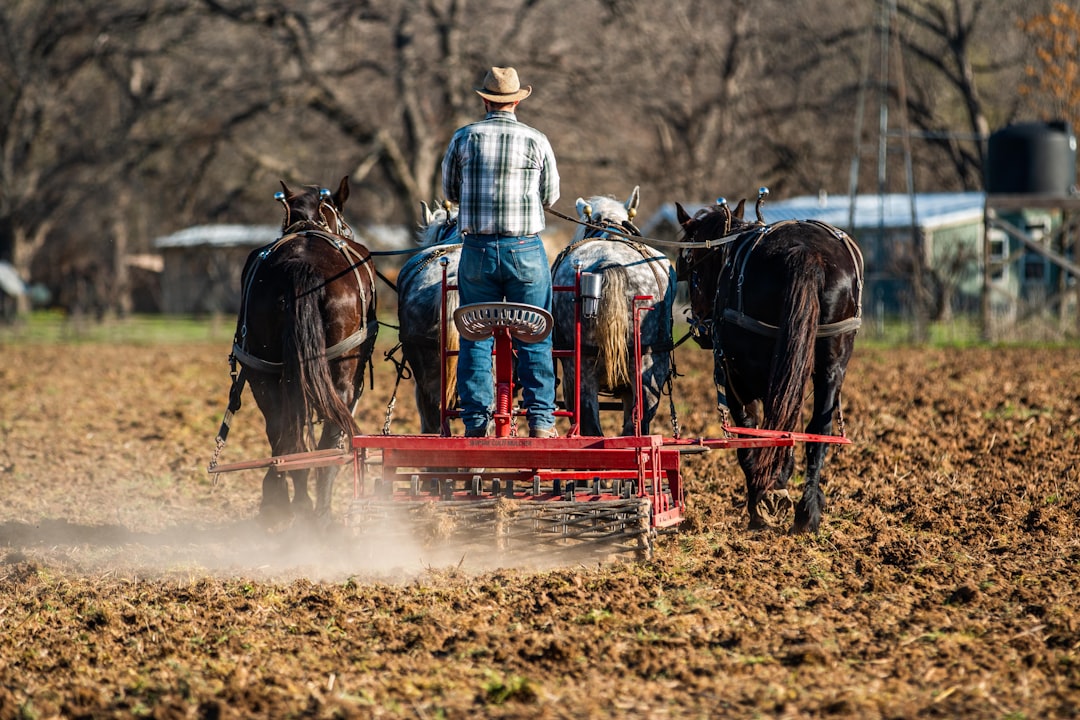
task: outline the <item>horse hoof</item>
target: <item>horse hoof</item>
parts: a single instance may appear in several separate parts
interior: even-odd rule
[[[764,492],[760,497],[758,507],[758,518],[762,526],[769,527],[779,527],[785,525],[794,505],[787,489],[775,489]]]
[[[257,519],[258,524],[266,530],[271,530],[282,526],[291,522],[293,516],[289,509],[276,506],[263,506],[260,509]]]

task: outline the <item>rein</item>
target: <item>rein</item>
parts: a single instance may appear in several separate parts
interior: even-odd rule
[[[664,240],[615,230],[611,228],[590,223],[561,213],[549,207],[545,207],[544,211],[559,218],[599,232],[606,233],[627,240],[653,245],[688,249],[717,247],[734,241],[740,233],[729,234],[719,238],[702,241],[689,242]]]

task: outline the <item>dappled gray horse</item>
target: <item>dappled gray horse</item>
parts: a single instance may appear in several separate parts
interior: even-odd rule
[[[448,260],[447,275],[449,284],[456,285],[461,246],[457,222],[457,209],[438,208],[433,211],[421,202],[422,220],[417,239],[424,248],[405,263],[397,277],[399,336],[405,361],[411,369],[415,385],[415,395],[423,433],[441,433],[441,333],[440,326],[442,295],[443,259]],[[456,384],[456,357],[451,357],[447,371],[447,406],[453,406],[453,395]],[[459,336],[451,319],[447,324],[447,350],[458,349]],[[450,318],[458,303],[455,289],[447,294],[446,318]]]
[[[578,218],[592,227],[581,226],[570,245],[559,254],[552,267],[554,286],[574,286],[578,261],[581,271],[602,276],[602,294],[596,317],[582,320],[582,348],[580,433],[589,436],[602,436],[599,414],[601,393],[610,394],[622,400],[623,416],[621,435],[634,435],[633,404],[635,400],[633,322],[634,296],[652,296],[643,306],[652,308],[641,315],[641,373],[642,379],[641,432],[646,434],[659,406],[662,391],[672,372],[672,310],[676,284],[674,270],[665,254],[634,239],[608,234],[610,229],[628,236],[638,234],[631,221],[639,201],[638,186],[624,203],[606,195],[576,200]],[[555,292],[553,303],[555,349],[572,350],[574,337],[575,301],[571,293]],[[568,409],[572,407],[575,395],[575,359],[561,357],[563,398]]]

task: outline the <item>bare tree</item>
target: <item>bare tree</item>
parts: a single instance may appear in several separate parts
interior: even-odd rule
[[[1005,124],[1016,111],[1016,93],[1023,67],[1023,43],[1016,27],[1016,16],[1020,6],[1034,9],[1041,2],[1023,4],[993,0],[902,0],[895,5],[902,22],[898,27],[912,79],[907,111],[913,125],[927,141],[926,146],[932,153],[922,153],[925,184],[973,189],[982,188],[985,159],[985,142],[994,123]]]
[[[165,141],[160,135],[132,136],[132,128],[154,98],[139,84],[140,53],[121,41],[142,26],[183,13],[182,4],[101,1],[36,3],[29,0],[15,0],[0,7],[0,86],[0,220],[0,258],[8,258],[24,277],[29,276],[31,264],[52,234],[88,208],[96,220],[102,207],[120,219],[110,194],[145,154]]]
[[[867,60],[874,51],[877,5],[858,0],[669,0],[593,0],[572,4],[556,0],[186,0],[12,0],[0,6],[0,259],[13,260],[25,276],[34,258],[45,274],[82,255],[108,269],[112,288],[123,288],[123,253],[147,249],[151,237],[189,224],[216,220],[268,222],[277,181],[330,183],[349,173],[357,195],[353,220],[408,222],[420,201],[437,199],[441,156],[454,129],[480,116],[481,107],[472,90],[490,65],[514,64],[536,91],[518,114],[551,137],[563,179],[563,195],[622,194],[641,184],[645,210],[666,200],[709,200],[720,194],[748,194],[764,183],[778,196],[847,189],[853,135]],[[913,147],[918,189],[960,189],[981,185],[981,136],[1016,115],[1026,40],[1014,17],[1021,6],[1035,12],[1051,0],[896,0],[909,116],[919,141]],[[902,96],[895,75],[887,89],[893,109]]]

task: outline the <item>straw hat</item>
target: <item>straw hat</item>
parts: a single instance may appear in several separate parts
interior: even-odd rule
[[[508,103],[522,100],[529,96],[532,90],[531,86],[521,87],[517,72],[513,67],[492,67],[487,73],[482,87],[473,89],[482,97],[496,103]]]

